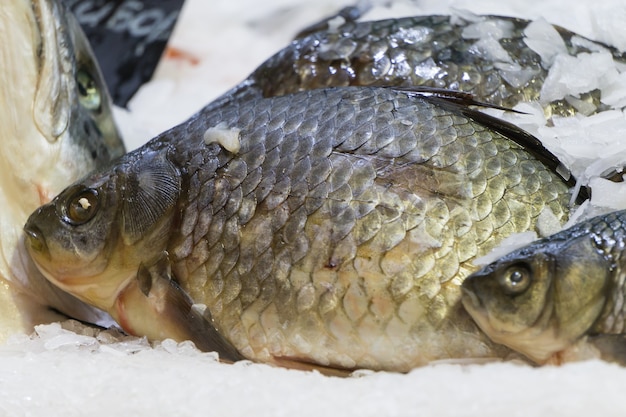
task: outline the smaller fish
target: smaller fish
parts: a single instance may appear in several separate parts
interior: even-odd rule
[[[626,326],[624,320],[626,313],[624,298],[626,291],[626,209],[598,216],[512,252],[468,277],[462,285],[462,303],[481,329],[495,342],[502,344],[524,355],[539,364],[555,363],[592,357],[598,357],[626,365]]]

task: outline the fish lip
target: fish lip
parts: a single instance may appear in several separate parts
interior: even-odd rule
[[[26,235],[27,239],[27,245],[30,250],[41,253],[48,253],[48,247],[44,236],[40,229],[36,226],[28,222],[24,227],[24,231]]]
[[[461,300],[466,310],[478,310],[484,308],[482,301],[478,296],[474,290],[470,287],[474,281],[466,279],[461,286],[462,296]]]

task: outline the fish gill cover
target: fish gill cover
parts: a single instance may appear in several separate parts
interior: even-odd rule
[[[124,107],[140,86],[151,78],[174,27],[185,0],[62,0],[74,12],[89,40],[96,56],[115,104]]]

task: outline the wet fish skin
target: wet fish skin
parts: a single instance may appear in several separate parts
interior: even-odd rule
[[[347,18],[342,25],[325,25],[296,40],[262,64],[243,83],[223,96],[225,100],[231,95],[262,94],[267,97],[314,88],[355,85],[420,86],[452,89],[471,93],[477,100],[510,108],[521,102],[539,101],[541,88],[548,74],[551,64],[542,62],[542,58],[526,44],[524,31],[531,22],[523,19],[495,16],[460,15],[456,16],[433,15],[360,22]],[[558,26],[554,26],[570,55],[599,50],[609,51],[618,62],[626,62],[624,55],[614,48],[582,37]],[[544,104],[545,115],[572,115],[579,112],[564,99]],[[599,111],[607,108],[600,101],[599,91],[581,94],[580,99],[594,105]],[[489,27],[493,37],[479,37],[475,29],[481,25]],[[499,48],[502,56],[493,56],[483,43],[495,43],[492,49]]]
[[[90,48],[80,28],[63,4],[56,0],[11,0],[0,4],[0,36],[4,40],[0,50],[0,130],[2,137],[0,152],[0,169],[3,173],[0,185],[0,200],[3,206],[0,215],[0,342],[15,331],[29,332],[34,324],[60,317],[49,308],[86,320],[95,320],[101,317],[101,313],[54,287],[42,276],[29,258],[23,245],[23,225],[32,211],[49,200],[69,184],[96,168],[101,168],[125,152],[124,146],[113,120],[107,91]]]
[[[214,329],[248,359],[284,365],[309,364],[343,369],[366,368],[405,371],[439,358],[506,357],[511,351],[488,340],[460,306],[460,283],[474,268],[473,259],[484,254],[509,234],[534,228],[539,214],[549,207],[560,220],[567,218],[569,193],[565,182],[518,144],[464,115],[466,108],[441,107],[435,99],[386,88],[347,88],[313,90],[279,97],[228,102],[220,107],[209,106],[197,115],[121,158],[116,165],[80,180],[31,215],[25,227],[29,252],[46,277],[63,289],[108,312],[128,330],[139,320],[143,334],[168,326],[183,331],[188,325],[159,314],[165,307],[158,303],[146,307],[144,315],[125,315],[123,298],[141,297],[133,288],[143,288],[144,297],[151,298],[149,287],[137,283],[138,271],[151,270],[151,280],[171,279],[196,303],[205,305]],[[181,337],[205,337],[188,329]]]
[[[624,319],[626,312],[624,301],[624,249],[626,245],[626,211],[618,211],[598,216],[512,252],[470,276],[463,283],[463,305],[490,338],[517,351],[538,363],[555,362],[580,359],[586,357],[600,357],[626,365],[625,332]]]
[[[60,3],[58,12],[66,35],[70,41],[71,49],[74,55],[69,55],[70,61],[74,60],[73,67],[76,92],[76,96],[71,99],[73,103],[78,104],[72,106],[71,122],[68,127],[70,137],[75,138],[77,144],[84,147],[90,154],[96,169],[106,165],[126,152],[125,146],[118,128],[114,120],[112,110],[113,104],[103,76],[90,45],[79,24],[72,14],[64,5]]]
[[[32,3],[32,12],[37,22],[40,35],[39,41],[42,49],[39,57],[42,75],[39,80],[37,94],[34,99],[34,117],[42,134],[46,136],[49,141],[54,142],[65,136],[72,139],[65,139],[74,146],[83,148],[75,151],[78,158],[87,153],[91,159],[90,163],[97,168],[122,155],[125,151],[124,145],[112,115],[112,103],[102,75],[88,41],[74,16],[61,1],[51,0],[38,0]],[[55,104],[50,106],[49,101]]]

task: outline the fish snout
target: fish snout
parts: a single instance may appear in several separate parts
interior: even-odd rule
[[[27,237],[26,242],[29,249],[35,252],[42,253],[47,253],[48,249],[44,235],[40,229],[29,220],[24,227],[24,231]]]
[[[461,300],[466,310],[475,310],[479,309],[483,307],[482,302],[480,299],[474,286],[476,280],[470,276],[464,280],[461,286],[461,293],[462,291]]]

